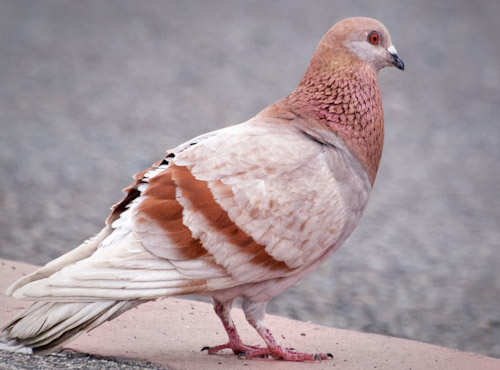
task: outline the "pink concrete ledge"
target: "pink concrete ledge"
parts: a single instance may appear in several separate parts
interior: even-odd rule
[[[267,323],[282,345],[309,352],[331,352],[335,359],[316,363],[286,363],[269,359],[242,360],[228,352],[218,355],[209,355],[199,350],[205,346],[220,344],[226,341],[226,335],[210,304],[175,298],[170,298],[144,304],[123,314],[114,320],[106,323],[70,343],[67,348],[94,355],[146,360],[169,368],[190,370],[207,369],[338,369],[435,370],[451,369],[456,370],[500,370],[500,359],[445,348],[413,341],[378,335],[354,332],[305,323],[271,315],[267,315]],[[35,270],[37,266],[0,259],[0,291],[4,291],[15,280]],[[0,298],[0,326],[30,303],[11,299],[2,294]],[[262,344],[261,340],[245,320],[241,310],[234,309],[234,319],[244,340],[251,344]]]

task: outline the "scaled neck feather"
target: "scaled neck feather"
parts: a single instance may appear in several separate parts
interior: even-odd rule
[[[349,51],[336,49],[336,57],[326,58],[324,54],[333,50],[318,50],[313,58],[309,67],[295,91],[287,97],[266,109],[262,114],[288,119],[292,115],[303,120],[308,125],[320,125],[332,131],[344,142],[346,146],[357,158],[367,173],[373,186],[379,165],[383,147],[384,129],[384,119],[381,99],[377,81],[377,73],[371,66],[356,58]],[[342,54],[339,59],[338,54]]]

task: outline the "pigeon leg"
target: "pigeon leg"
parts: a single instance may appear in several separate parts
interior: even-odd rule
[[[247,353],[245,352],[261,349],[260,347],[254,346],[250,346],[243,343],[237,331],[233,321],[231,317],[230,313],[232,306],[232,300],[224,302],[220,302],[214,299],[213,298],[214,308],[217,315],[220,319],[228,335],[229,340],[226,344],[220,345],[213,347],[205,347],[201,350],[207,350],[209,354],[215,354],[219,351],[225,349],[230,349],[236,354]]]
[[[301,353],[291,349],[281,347],[272,334],[264,325],[264,319],[266,302],[253,303],[245,300],[243,303],[243,308],[247,320],[252,327],[254,327],[259,334],[264,340],[267,345],[267,348],[260,348],[247,351],[244,354],[245,358],[250,359],[256,357],[268,356],[269,355],[276,359],[288,361],[307,361],[326,360],[333,357],[333,355],[320,353],[317,354]]]

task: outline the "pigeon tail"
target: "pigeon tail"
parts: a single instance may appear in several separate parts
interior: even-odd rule
[[[83,302],[68,303],[54,302],[36,302],[22,311],[2,328],[0,346],[3,350],[44,355],[59,349],[65,344],[83,333],[91,330],[106,321],[111,320],[122,313],[145,301],[98,301],[93,303]]]

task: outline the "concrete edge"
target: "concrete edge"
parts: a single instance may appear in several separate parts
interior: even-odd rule
[[[210,304],[176,298],[169,298],[143,304],[81,336],[66,347],[81,353],[91,354],[84,362],[86,369],[112,368],[109,361],[118,363],[120,368],[159,368],[151,364],[170,369],[219,369],[223,368],[240,369],[258,368],[294,370],[307,366],[316,369],[408,369],[443,370],[450,369],[500,370],[500,359],[485,356],[403,339],[372,334],[354,332],[301,322],[271,315],[266,316],[267,324],[282,345],[306,352],[332,352],[335,359],[316,363],[286,363],[269,359],[241,360],[228,351],[214,357],[200,351],[201,347],[225,343],[227,337]],[[0,259],[0,288],[2,292],[15,280],[35,270],[38,266]],[[16,300],[1,294],[0,299],[0,326],[30,303]],[[234,309],[234,320],[244,341],[250,344],[262,344],[261,339],[247,323],[241,310]],[[70,351],[64,351],[55,356],[50,356],[44,360],[58,361],[58,357],[78,368],[82,356],[71,355]],[[12,355],[8,359],[22,362],[43,361],[40,356]]]

